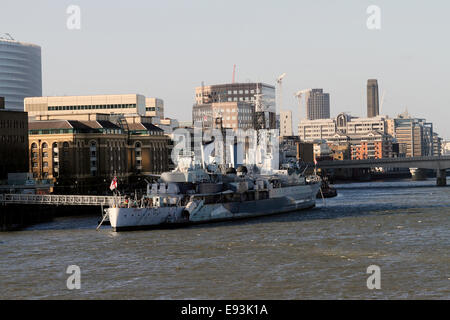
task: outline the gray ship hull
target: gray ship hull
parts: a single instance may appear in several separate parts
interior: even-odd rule
[[[273,191],[270,198],[250,201],[241,201],[221,203],[207,204],[199,203],[197,208],[191,212],[189,216],[183,215],[187,211],[182,207],[171,208],[170,213],[165,213],[162,207],[158,210],[147,208],[107,208],[113,231],[122,231],[142,229],[169,228],[198,224],[236,220],[272,215],[296,211],[311,208],[315,206],[316,197],[320,184],[310,184],[285,188],[281,188]]]
[[[193,221],[193,220],[174,222],[169,222],[165,221],[155,225],[145,224],[112,227],[113,231],[117,232],[124,231],[142,230],[161,229],[165,229],[185,227],[191,225],[197,225],[202,224],[223,222],[237,220],[251,219],[257,217],[267,216],[293,212],[305,209],[309,209],[315,207],[315,201],[307,201],[303,203],[295,206],[278,207],[273,203],[265,203],[264,208],[260,208],[260,205],[254,206],[261,210],[254,211],[257,208],[253,208],[237,214],[233,214],[226,217],[219,217],[206,220],[207,219]],[[239,207],[239,204],[235,204],[235,207]],[[213,210],[217,208],[207,208]]]

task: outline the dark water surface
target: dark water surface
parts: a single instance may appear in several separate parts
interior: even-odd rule
[[[108,225],[95,232],[98,217],[69,217],[56,219],[52,222],[34,226],[21,231],[0,233],[0,299],[7,299],[271,299],[450,299],[450,187],[435,188],[435,180],[416,182],[398,181],[337,185],[339,197],[326,200],[326,205],[319,199],[316,208],[294,213],[243,221],[196,226],[182,229],[142,231],[114,233]],[[369,290],[366,285],[367,276],[366,270],[369,265],[378,265],[381,269],[381,290]],[[78,265],[81,270],[81,290],[68,290],[66,268],[70,265]]]

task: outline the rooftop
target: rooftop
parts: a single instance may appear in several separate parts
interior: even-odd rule
[[[30,47],[39,48],[40,50],[41,47],[35,44],[23,42],[18,41],[11,38],[12,39],[8,39],[4,37],[0,36],[0,44],[6,44],[15,45],[26,46]]]
[[[30,121],[28,127],[29,131],[38,130],[56,130],[63,129],[74,130],[80,133],[91,133],[101,131],[104,129],[121,130],[121,127],[109,121],[88,121],[66,120],[49,120],[47,121]]]

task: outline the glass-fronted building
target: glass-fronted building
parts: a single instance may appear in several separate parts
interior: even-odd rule
[[[5,97],[5,108],[11,110],[24,111],[24,98],[29,97],[37,97],[42,96],[42,76],[41,53],[41,47],[36,45],[3,38],[0,37],[0,96]]]

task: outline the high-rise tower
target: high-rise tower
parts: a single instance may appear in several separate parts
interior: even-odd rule
[[[369,79],[367,83],[367,116],[368,118],[375,117],[379,115],[379,101],[378,88],[378,84],[376,79]]]
[[[323,92],[323,89],[312,89],[308,91],[307,90],[305,98],[306,102],[306,107],[307,119],[310,120],[322,119],[326,119],[330,118],[330,101],[329,94]]]
[[[8,109],[24,111],[24,98],[29,97],[37,97],[42,96],[41,52],[41,48],[37,45],[20,42],[8,38],[0,37],[0,96],[4,96],[5,108]]]

